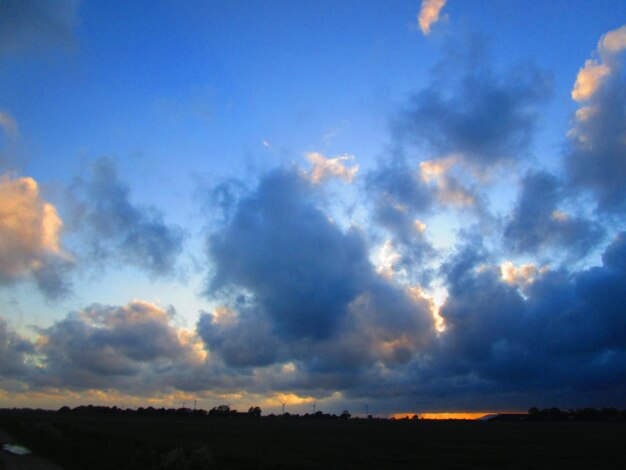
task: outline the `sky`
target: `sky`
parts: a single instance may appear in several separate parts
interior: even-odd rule
[[[242,410],[257,404],[266,412],[318,410],[382,416],[405,413],[520,411],[533,407],[626,407],[626,6],[622,0],[541,2],[531,8],[526,0],[298,1],[202,1],[0,0],[0,407],[26,406],[52,408],[90,403],[121,406],[177,406],[195,401],[206,410],[223,403]]]

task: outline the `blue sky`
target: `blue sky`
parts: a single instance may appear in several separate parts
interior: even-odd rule
[[[624,225],[626,186],[626,3],[618,1],[557,1],[530,6],[528,1],[234,2],[138,2],[0,0],[0,171],[0,406],[34,403],[47,407],[91,402],[171,405],[196,398],[208,408],[224,402],[276,411],[285,400],[297,411],[317,402],[330,411],[370,407],[380,413],[527,409],[531,406],[625,406],[626,342],[614,333],[625,326],[626,259]]]

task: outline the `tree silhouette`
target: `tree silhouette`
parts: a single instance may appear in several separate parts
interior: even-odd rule
[[[261,408],[257,406],[252,406],[254,407],[250,407],[248,411],[248,416],[252,418],[260,418],[262,413],[262,412]]]

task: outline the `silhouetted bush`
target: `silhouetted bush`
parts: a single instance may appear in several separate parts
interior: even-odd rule
[[[189,447],[177,447],[164,454],[158,467],[159,470],[208,470],[217,468],[217,463],[213,454],[204,444],[196,444]]]

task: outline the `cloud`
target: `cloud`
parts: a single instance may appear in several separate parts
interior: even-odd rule
[[[620,311],[626,285],[626,233],[621,233],[606,249],[601,266],[575,272],[538,270],[528,266],[514,274],[524,277],[522,286],[499,268],[490,264],[474,243],[459,251],[444,267],[449,296],[440,313],[446,324],[446,329],[432,354],[431,370],[422,366],[420,373],[449,383],[453,377],[459,386],[447,390],[447,395],[462,394],[466,390],[480,390],[484,397],[491,395],[509,395],[509,399],[520,397],[537,402],[550,397],[567,406],[596,406],[609,403],[624,403],[619,397],[626,385],[622,375],[626,368],[626,344],[618,332],[623,330],[626,321]]]
[[[333,375],[366,367],[376,362],[407,362],[415,348],[433,334],[434,326],[426,300],[417,300],[408,292],[377,274],[370,261],[363,234],[356,228],[343,230],[318,208],[319,196],[315,185],[294,170],[276,169],[265,175],[255,190],[241,197],[230,219],[210,236],[207,243],[209,256],[214,266],[207,293],[212,299],[223,299],[225,306],[215,312],[202,314],[197,327],[209,350],[223,359],[227,365],[235,367],[267,366],[295,360],[300,371]],[[310,377],[298,375],[291,386],[308,387]]]
[[[576,79],[574,87],[571,94],[573,99],[576,101],[582,101],[590,99],[598,88],[603,78],[610,74],[610,68],[604,64],[600,64],[593,60],[587,60],[584,67],[579,72]]]
[[[2,317],[0,317],[0,376],[6,380],[13,379],[17,379],[26,375],[28,371],[27,360],[28,355],[34,353],[35,349],[32,343],[23,338],[12,329]]]
[[[626,25],[625,25],[617,29],[609,32],[604,35],[599,42],[599,48],[601,53],[614,54],[626,50]]]
[[[91,250],[90,256],[94,259],[115,259],[120,262],[135,266],[154,276],[169,275],[175,271],[177,259],[182,250],[184,235],[182,229],[174,225],[165,224],[162,213],[153,207],[143,207],[132,204],[129,199],[130,189],[120,178],[112,161],[106,158],[101,158],[94,162],[87,180],[78,179],[72,190],[75,203],[75,225],[83,230]]]
[[[594,58],[586,61],[584,67],[579,70],[572,92],[572,99],[576,101],[585,101],[591,99],[607,77],[614,73],[618,73],[621,66],[619,59],[619,54],[626,49],[626,25],[602,35],[597,46],[597,53],[601,59]]]
[[[446,5],[446,0],[422,0],[422,3],[418,18],[419,27],[424,35],[429,35],[431,26],[439,20],[441,10]]]
[[[348,183],[352,182],[359,169],[359,165],[354,165],[349,168],[342,162],[353,161],[355,156],[345,154],[331,158],[326,158],[321,153],[311,152],[305,155],[306,159],[311,163],[312,167],[308,176],[313,184],[319,184],[328,178],[335,177],[340,179]]]
[[[482,216],[486,213],[481,195],[468,182],[467,174],[463,174],[464,169],[455,155],[421,162],[413,168],[406,157],[396,156],[386,161],[381,160],[377,168],[367,173],[365,180],[365,195],[372,205],[371,215],[374,222],[388,232],[385,246],[392,247],[395,257],[392,270],[387,267],[382,270],[388,274],[395,272],[415,282],[428,282],[430,275],[430,265],[437,262],[438,254],[428,239],[428,229],[423,219],[449,208],[465,211],[470,208],[474,215]]]
[[[426,183],[433,183],[437,186],[434,192],[440,203],[460,207],[470,207],[476,205],[477,201],[477,197],[472,190],[464,186],[458,178],[454,176],[452,171],[454,166],[458,164],[458,159],[454,156],[450,156],[439,159],[426,161],[420,163],[420,173],[422,180]]]
[[[203,363],[206,355],[193,333],[172,326],[174,310],[166,311],[151,303],[135,300],[122,307],[94,304],[80,311],[72,313],[62,320],[55,322],[51,327],[38,329],[37,351],[43,358],[43,366],[29,378],[32,387],[37,388],[55,387],[76,390],[95,389],[133,390],[138,393],[143,388],[165,389],[169,386],[167,377],[184,368],[188,372]]]
[[[539,268],[530,262],[517,267],[510,261],[505,261],[500,266],[502,280],[508,284],[520,287],[525,287],[532,284],[547,268]]]
[[[539,269],[531,265],[503,268],[490,262],[490,256],[479,238],[469,237],[441,268],[449,294],[440,312],[446,328],[435,333],[429,300],[417,289],[404,290],[378,276],[369,276],[349,302],[331,334],[325,337],[289,336],[275,329],[276,319],[261,310],[263,291],[248,286],[234,293],[232,307],[221,307],[200,317],[196,333],[175,327],[174,313],[147,302],[135,301],[121,307],[94,304],[38,331],[40,337],[33,343],[26,341],[0,321],[0,371],[3,389],[42,390],[112,390],[137,395],[177,391],[237,390],[266,396],[276,393],[324,397],[340,392],[344,403],[361,403],[364,398],[382,410],[414,405],[416,399],[425,407],[463,406],[472,410],[489,405],[523,407],[556,403],[562,407],[623,405],[626,365],[626,344],[623,337],[626,320],[621,311],[626,290],[626,233],[620,233],[605,250],[602,266],[576,271]],[[265,275],[279,278],[272,256]]]
[[[547,248],[559,248],[560,252],[566,251],[568,256],[579,258],[585,255],[601,241],[604,235],[604,231],[598,223],[579,216],[568,214],[559,210],[559,203],[564,200],[565,193],[559,180],[554,176],[545,172],[529,172],[522,181],[522,187],[517,203],[510,217],[504,232],[504,239],[508,246],[518,253],[536,253],[540,250]]]
[[[75,40],[73,30],[76,23],[77,11],[79,2],[75,0],[3,0],[0,4],[0,53],[11,53],[34,49],[43,49],[58,45],[66,47],[73,45]]]
[[[241,316],[229,308],[222,306],[209,313],[203,311],[197,325],[197,331],[211,351],[218,353],[221,359],[230,367],[266,366],[278,362],[283,341],[271,331],[271,323],[253,312],[245,313]],[[224,312],[228,312],[233,316],[233,320],[226,322],[220,320]]]
[[[414,95],[395,119],[394,130],[399,144],[410,143],[431,154],[433,160],[448,155],[454,155],[463,162],[481,170],[502,162],[516,161],[526,152],[532,139],[538,116],[538,106],[547,96],[550,87],[548,78],[542,72],[527,66],[499,74],[490,69],[488,61],[481,47],[474,47],[473,51],[463,51],[459,57],[449,54],[433,70],[433,79],[430,85]]]
[[[366,186],[367,196],[373,199],[372,217],[374,222],[388,232],[388,237],[380,250],[378,272],[390,278],[399,274],[403,277],[423,280],[428,271],[427,260],[433,260],[436,254],[426,235],[426,226],[419,218],[430,212],[436,197],[430,188],[416,178],[416,173],[411,171],[402,164],[395,164],[385,167],[381,166],[368,174]]]
[[[579,73],[572,94],[573,99],[581,102],[581,106],[576,113],[573,126],[568,135],[568,142],[565,153],[565,167],[573,191],[588,190],[594,196],[599,212],[612,214],[621,213],[626,209],[626,77],[624,71],[624,60],[626,48],[626,25],[604,35],[598,43],[597,54],[600,58],[589,59]]]
[[[37,182],[31,178],[12,178],[6,175],[0,178],[0,283],[10,283],[33,276],[44,293],[53,299],[67,292],[67,285],[65,273],[71,266],[71,257],[61,248],[60,239],[63,224],[54,205],[47,202],[41,197]]]
[[[291,171],[277,170],[263,178],[256,192],[241,201],[229,224],[210,236],[208,243],[210,256],[215,264],[215,272],[210,287],[211,293],[232,283],[255,293],[262,307],[286,336],[305,337],[327,337],[341,316],[345,314],[346,305],[357,295],[360,273],[369,271],[366,247],[360,234],[356,230],[344,233],[316,207],[307,182]]]
[[[419,172],[411,168],[406,160],[401,158],[396,158],[386,161],[381,161],[376,169],[367,173],[365,180],[365,187],[368,199],[374,202],[373,217],[376,222],[394,234],[404,242],[411,240],[416,234],[415,220],[431,212],[436,204],[436,196],[432,190],[420,176]]]

